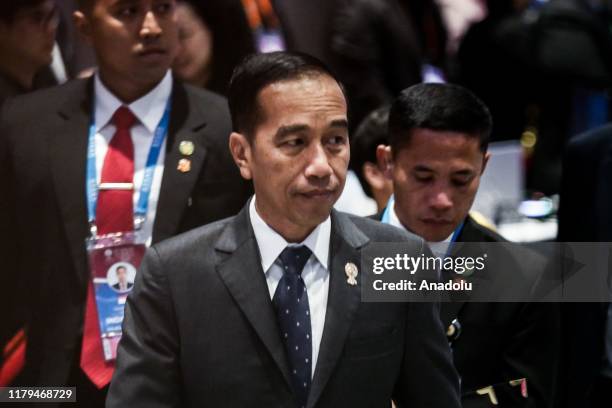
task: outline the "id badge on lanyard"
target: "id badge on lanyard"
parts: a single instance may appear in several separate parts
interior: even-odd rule
[[[121,336],[121,327],[124,316],[124,307],[128,294],[132,291],[137,271],[145,252],[146,246],[140,235],[139,231],[104,235],[88,239],[87,244],[88,257],[95,298],[103,352],[105,361],[113,361],[116,357],[117,346]]]
[[[142,226],[146,218],[150,193],[156,164],[167,132],[169,119],[169,102],[155,132],[148,155],[139,198],[134,215],[134,231],[120,232],[98,236],[95,219],[98,190],[98,183],[96,173],[95,139],[96,129],[94,119],[90,125],[88,143],[87,166],[87,192],[88,214],[91,235],[86,241],[91,281],[93,286],[103,352],[105,361],[112,361],[116,359],[117,346],[121,337],[121,328],[124,316],[124,307],[128,294],[133,290],[136,274],[146,250],[146,241],[141,231]]]

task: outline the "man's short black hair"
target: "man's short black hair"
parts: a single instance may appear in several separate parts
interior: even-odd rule
[[[371,187],[365,178],[363,171],[363,165],[368,162],[376,164],[377,160],[376,154],[377,146],[381,144],[388,145],[388,119],[390,106],[386,105],[373,111],[364,118],[357,128],[351,139],[351,151],[350,168],[356,173],[364,191],[368,196],[372,197]]]
[[[37,6],[45,2],[45,0],[6,0],[4,1],[0,1],[0,21],[7,23],[12,23],[15,17],[21,10],[26,9]]]
[[[233,131],[245,134],[249,139],[253,137],[256,126],[264,119],[258,101],[258,96],[261,90],[274,83],[298,79],[306,77],[328,76],[337,81],[341,89],[343,89],[338,79],[326,65],[314,57],[303,53],[278,51],[270,53],[258,54],[252,54],[246,57],[234,71],[230,83],[228,94],[228,101],[232,119]]]
[[[402,91],[392,105],[389,116],[389,141],[395,156],[400,149],[408,144],[413,130],[419,128],[440,131],[460,132],[479,139],[481,151],[486,152],[492,127],[492,120],[489,110],[483,102],[467,89],[457,85],[447,84],[427,83],[414,85]]]

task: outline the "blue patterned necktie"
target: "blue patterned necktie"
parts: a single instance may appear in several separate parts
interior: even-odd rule
[[[312,363],[312,338],[310,312],[307,291],[301,273],[312,252],[305,246],[298,247],[286,247],[279,256],[282,263],[283,275],[274,294],[273,301],[277,314],[278,323],[285,346],[291,370],[291,378],[294,391],[300,408],[305,407],[311,383]]]

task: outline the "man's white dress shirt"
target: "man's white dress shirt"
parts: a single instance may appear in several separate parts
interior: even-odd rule
[[[147,94],[126,106],[131,110],[138,120],[131,130],[131,134],[134,147],[134,193],[133,197],[135,210],[139,198],[147,159],[155,131],[160,122],[172,92],[173,79],[169,70],[160,83]],[[99,184],[105,156],[110,142],[115,133],[116,129],[111,120],[116,110],[124,104],[104,85],[97,73],[94,80],[95,123],[96,131],[95,139],[96,159],[96,175]],[[151,242],[152,234],[163,173],[167,136],[160,151],[154,173],[149,199],[146,218],[141,230],[143,236],[148,246]]]
[[[328,262],[331,228],[331,221],[330,217],[316,227],[304,241],[298,244],[289,243],[279,234],[267,225],[256,210],[256,197],[253,197],[249,205],[249,215],[261,257],[262,268],[265,274],[270,297],[273,298],[277,286],[283,275],[283,269],[278,258],[282,251],[288,246],[296,246],[303,245],[310,249],[313,254],[306,263],[301,275],[304,281],[308,296],[311,320],[312,342],[312,376],[314,376],[325,320],[329,288],[329,279]]]

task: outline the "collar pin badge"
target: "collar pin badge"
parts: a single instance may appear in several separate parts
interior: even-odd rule
[[[191,169],[191,161],[187,159],[183,158],[178,163],[177,170],[183,173],[186,173],[190,171]]]
[[[179,145],[179,149],[180,153],[186,156],[191,156],[194,152],[194,146],[193,142],[189,141],[181,141]]]
[[[355,278],[356,278],[358,274],[358,270],[356,265],[354,263],[348,262],[345,266],[345,272],[347,276],[347,283],[352,286],[358,285],[357,284],[357,282]]]

